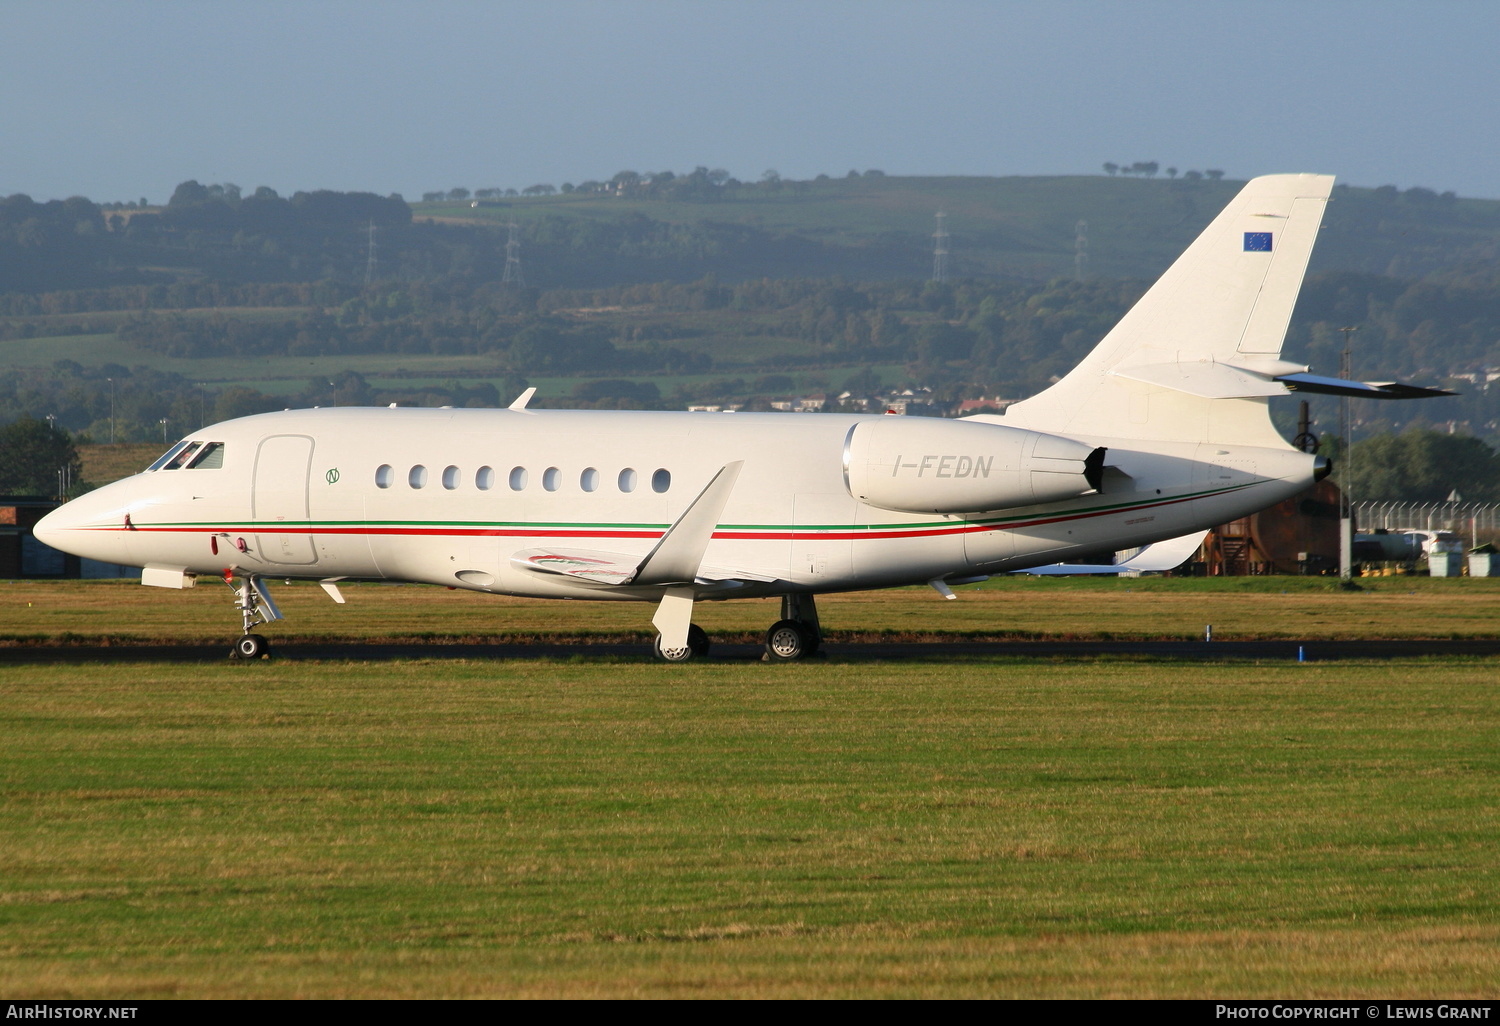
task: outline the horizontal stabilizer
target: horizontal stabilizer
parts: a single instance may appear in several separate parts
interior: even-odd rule
[[[1450,391],[1391,382],[1361,382],[1311,374],[1303,367],[1281,361],[1220,362],[1206,359],[1193,361],[1167,362],[1121,366],[1111,372],[1112,376],[1166,388],[1204,399],[1228,399],[1277,396],[1298,392],[1381,399],[1408,399],[1455,395]]]
[[[1392,382],[1361,382],[1302,373],[1279,376],[1275,380],[1282,383],[1291,391],[1379,399],[1407,399],[1449,396],[1458,394],[1450,391]]]
[[[1189,559],[1200,547],[1207,532],[1201,531],[1155,543],[1146,547],[1130,559],[1114,564],[1077,564],[1061,563],[1027,569],[1015,572],[1037,575],[1117,574],[1125,572],[1160,572],[1174,569]]]
[[[1112,372],[1114,376],[1168,388],[1203,398],[1222,399],[1285,395],[1288,390],[1269,378],[1232,364],[1207,361],[1194,361],[1182,363],[1159,363],[1119,368]]]

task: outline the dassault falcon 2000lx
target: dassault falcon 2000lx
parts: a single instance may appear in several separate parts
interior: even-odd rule
[[[1327,461],[1291,447],[1271,425],[1267,398],[1298,390],[1397,398],[1426,390],[1319,378],[1279,354],[1333,182],[1330,176],[1288,174],[1253,179],[1083,361],[1053,386],[999,415],[950,420],[898,416],[528,410],[529,391],[507,409],[331,408],[270,413],[214,424],[181,441],[144,472],[79,497],[50,514],[34,530],[44,543],[75,554],[143,568],[142,584],[187,588],[201,575],[220,577],[233,588],[243,630],[234,652],[248,659],[268,650],[256,626],[281,618],[265,578],[317,579],[336,602],[341,581],[413,581],[513,596],[655,602],[656,655],[673,662],[705,654],[709,639],[691,620],[695,601],[779,595],[782,613],[765,638],[769,659],[799,659],[820,645],[815,595],[928,582],[940,591],[995,574],[1174,538],[1252,513],[1301,491],[1329,472]]]

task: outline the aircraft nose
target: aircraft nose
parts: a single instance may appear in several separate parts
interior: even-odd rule
[[[33,527],[33,534],[42,543],[60,551],[108,562],[127,562],[123,528],[128,511],[133,481],[127,479],[84,494],[47,514]]]
[[[70,502],[48,513],[34,525],[32,533],[37,540],[52,548],[66,551],[64,540],[68,533],[77,526],[75,512],[67,507],[73,504]]]

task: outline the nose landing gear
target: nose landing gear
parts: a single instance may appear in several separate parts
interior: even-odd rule
[[[234,584],[234,568],[225,569],[223,579],[235,596],[236,608],[240,611],[242,620],[242,634],[230,651],[230,659],[257,659],[270,656],[270,645],[266,638],[252,631],[257,626],[284,618],[261,577],[255,574],[247,574],[242,577],[239,585]]]
[[[231,658],[254,659],[269,656],[269,643],[264,636],[252,632],[244,635],[236,642],[231,651]]]

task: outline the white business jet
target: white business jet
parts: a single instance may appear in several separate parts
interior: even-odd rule
[[[266,578],[317,579],[336,602],[342,581],[414,581],[505,595],[655,603],[656,655],[675,662],[705,654],[709,639],[691,620],[696,601],[779,595],[782,615],[765,636],[770,660],[800,659],[820,647],[816,594],[929,583],[940,592],[999,573],[1175,538],[1250,514],[1299,492],[1329,472],[1327,460],[1293,449],[1271,425],[1267,398],[1300,389],[1372,395],[1395,387],[1315,378],[1279,355],[1334,178],[1294,173],[1253,179],[1077,368],[1050,388],[998,415],[952,420],[896,416],[528,410],[529,391],[507,409],[332,408],[271,413],[218,423],[182,440],[144,472],[74,499],[36,525],[36,536],[54,548],[108,562],[143,566],[143,585],[190,588],[199,576],[219,576],[234,589],[243,632],[233,651],[246,659],[268,651],[256,626],[281,618]]]

